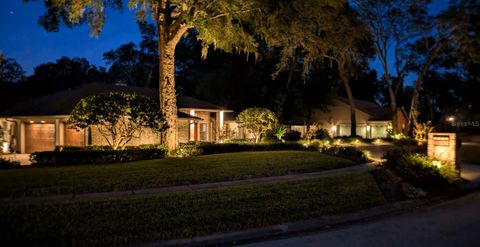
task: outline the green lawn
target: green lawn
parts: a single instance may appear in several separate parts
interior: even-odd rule
[[[0,197],[36,195],[114,191],[158,187],[185,184],[194,184],[242,179],[319,171],[355,165],[352,161],[329,156],[314,152],[290,151],[273,151],[269,152],[253,152],[231,153],[200,156],[181,159],[167,159],[143,161],[120,164],[96,165],[17,169],[0,171]]]
[[[461,157],[462,163],[472,164],[476,164],[480,165],[480,146],[463,145],[461,148]]]
[[[150,242],[165,239],[183,238],[219,232],[224,232],[287,222],[326,215],[341,214],[383,204],[385,200],[374,179],[368,172],[364,174],[354,174],[310,180],[263,185],[241,186],[192,192],[168,193],[157,196],[140,196],[121,199],[97,200],[85,202],[50,204],[0,206],[0,231],[2,235],[2,244],[9,246],[31,245],[40,246],[106,246],[132,244]]]

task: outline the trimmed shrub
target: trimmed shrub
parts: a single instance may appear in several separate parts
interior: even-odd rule
[[[453,166],[437,160],[433,160],[424,155],[409,152],[400,149],[396,149],[385,153],[386,162],[384,164],[386,168],[391,170],[394,172],[405,181],[417,187],[430,191],[435,191],[440,190],[443,188],[457,184],[461,182],[461,178],[459,173]]]
[[[8,160],[1,157],[0,158],[0,169],[5,169],[20,168],[20,163],[15,161]]]
[[[102,147],[90,147],[78,149],[71,147],[58,148],[54,151],[38,152],[31,154],[30,159],[32,161],[32,165],[39,166],[54,166],[77,165],[96,164],[119,163],[143,160],[164,158],[167,153],[167,149],[162,146],[157,145],[147,146],[129,147],[122,150],[115,150]]]
[[[351,160],[357,163],[365,163],[370,161],[364,151],[354,147],[346,146],[321,146],[319,149],[320,152],[328,155],[335,156]]]
[[[270,143],[280,143],[281,141],[276,137],[274,132],[272,131],[267,131],[267,132],[261,135],[261,143],[269,144]]]
[[[291,131],[286,132],[284,136],[283,137],[284,140],[288,142],[292,142],[299,141],[301,138],[301,133],[298,131],[293,130]]]
[[[221,144],[201,143],[203,144],[186,144],[182,145],[176,150],[172,152],[172,156],[177,157],[186,157],[199,155],[203,155],[223,153],[237,152],[260,151],[268,151],[289,150],[307,151],[306,147],[298,143],[280,143],[258,144],[229,143]]]
[[[180,158],[185,157],[195,156],[200,155],[202,154],[202,150],[198,147],[200,147],[200,144],[198,144],[191,142],[193,143],[183,144],[179,146],[180,147],[174,150],[170,153],[171,156]]]
[[[327,130],[325,129],[319,129],[315,132],[314,137],[314,138],[320,140],[331,139],[331,138]]]

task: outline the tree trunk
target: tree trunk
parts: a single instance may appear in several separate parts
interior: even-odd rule
[[[176,123],[177,117],[176,90],[175,92],[175,49],[176,43],[169,42],[168,37],[168,33],[165,27],[164,28],[160,22],[158,25],[158,32],[159,40],[158,38],[159,58],[159,90],[160,108],[169,128],[166,130],[165,143],[169,150],[175,149],[177,145],[177,127]]]
[[[346,71],[341,67],[343,66],[339,66],[339,73],[347,94],[350,107],[350,115],[351,123],[350,136],[353,137],[357,135],[356,130],[356,110],[354,98],[349,84],[349,76]]]
[[[408,124],[408,128],[407,128],[409,135],[413,135],[413,127],[417,121],[418,113],[418,107],[419,91],[421,90],[422,84],[431,64],[445,44],[446,43],[442,42],[435,47],[428,55],[428,59],[427,60],[420,71],[418,72],[414,87],[413,96],[411,102],[411,106],[409,114]]]
[[[415,82],[411,104],[409,115],[408,123],[407,132],[409,136],[413,136],[413,128],[416,122],[417,122],[418,112],[417,107],[418,109],[418,104],[419,92],[421,85],[421,80],[423,80],[423,76],[419,76]]]

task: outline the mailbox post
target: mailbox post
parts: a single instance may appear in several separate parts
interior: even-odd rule
[[[428,138],[428,157],[446,162],[451,165],[454,166],[457,171],[460,171],[459,161],[460,163],[459,151],[460,145],[457,145],[457,137],[455,133],[429,133]]]

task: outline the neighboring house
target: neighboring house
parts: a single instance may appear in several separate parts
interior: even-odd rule
[[[392,128],[392,116],[390,108],[382,107],[375,103],[363,100],[355,100],[356,114],[356,129],[357,135],[366,138],[376,138],[387,137],[388,133]],[[350,105],[346,98],[339,97],[334,99],[331,106],[324,110],[320,109],[314,109],[312,115],[310,122],[316,124],[321,128],[328,130],[331,136],[349,136],[351,128]],[[398,124],[398,130],[402,131],[406,128],[407,120],[407,114],[403,108],[399,108],[397,112]],[[303,136],[307,130],[307,126],[304,119],[295,119],[290,124],[292,129],[301,132]]]
[[[158,99],[158,89],[121,86],[108,84],[89,84],[81,88],[59,92],[54,94],[33,99],[20,103],[9,109],[0,109],[0,125],[4,132],[4,137],[10,150],[20,153],[30,153],[41,151],[53,150],[57,146],[73,146],[106,145],[106,140],[99,134],[98,128],[92,127],[85,129],[79,129],[67,124],[70,112],[79,101],[87,96],[111,92],[125,92],[143,95]],[[223,114],[231,110],[194,98],[185,96],[177,96],[178,111],[177,130],[177,139],[179,143],[185,143],[191,141],[217,142],[220,137],[220,130],[223,125]],[[145,129],[139,139],[134,139],[127,145],[154,144],[161,143],[161,135]]]

